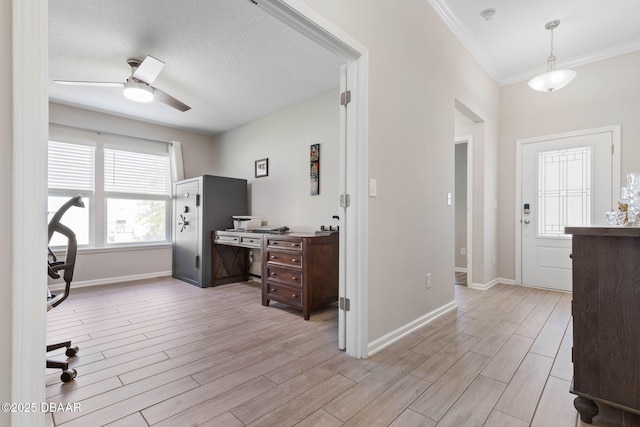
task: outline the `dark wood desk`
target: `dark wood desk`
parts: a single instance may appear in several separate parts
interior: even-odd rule
[[[231,231],[213,231],[211,235],[212,250],[211,251],[211,285],[214,286],[241,281],[245,281],[249,279],[249,259],[248,252],[251,248],[261,250],[262,248],[265,235],[251,232]]]

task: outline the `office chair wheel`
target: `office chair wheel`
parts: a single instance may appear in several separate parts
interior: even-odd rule
[[[67,348],[65,353],[67,357],[73,357],[78,353],[79,349],[77,346],[73,346]]]
[[[73,369],[64,370],[61,375],[61,381],[64,383],[70,382],[70,381],[74,380],[77,375],[77,373],[76,369],[71,368]]]

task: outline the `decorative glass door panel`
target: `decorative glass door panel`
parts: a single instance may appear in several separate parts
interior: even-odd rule
[[[583,225],[591,223],[592,211],[592,186],[591,181],[592,173],[591,146],[538,152],[537,158],[538,168],[538,202],[537,237],[560,237],[571,238],[564,233],[564,228],[568,225]]]

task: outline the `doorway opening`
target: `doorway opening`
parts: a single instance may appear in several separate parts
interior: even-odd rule
[[[458,284],[473,287],[473,247],[474,243],[473,234],[474,212],[474,138],[481,138],[483,129],[482,124],[483,120],[476,114],[462,103],[456,99],[454,113],[455,133],[454,148],[455,194],[454,192],[455,218],[454,267],[453,278],[454,284]]]
[[[469,163],[468,159],[469,145],[472,144],[472,136],[466,136],[468,137],[456,138],[455,149],[455,188],[454,186],[455,227],[454,284],[464,286],[468,286],[468,261],[469,257],[468,252],[470,236],[469,217],[469,206],[468,175]]]
[[[47,36],[47,4],[36,0],[12,0],[14,13],[12,17],[13,39],[12,62],[14,70],[12,84],[14,99],[21,100],[13,106],[13,134],[14,164],[12,190],[13,212],[22,219],[14,223],[14,233],[22,237],[13,242],[12,296],[14,302],[20,302],[11,311],[12,323],[11,402],[44,401],[44,342],[45,338],[44,297],[41,305],[31,303],[46,294],[46,278],[44,264],[39,269],[41,255],[46,253],[45,235],[46,225],[39,214],[46,211],[46,143],[48,132],[48,108],[47,77],[48,63]],[[368,50],[298,0],[266,0],[260,3],[272,8],[274,15],[328,48],[333,49],[349,59],[351,102],[347,111],[349,126],[346,132],[346,161],[345,195],[350,195],[349,214],[346,218],[345,257],[350,268],[345,272],[347,284],[345,296],[351,300],[350,309],[347,313],[347,352],[354,357],[367,357],[367,300],[366,296],[367,270],[367,238],[368,222],[366,198],[359,196],[367,193],[367,123]]]

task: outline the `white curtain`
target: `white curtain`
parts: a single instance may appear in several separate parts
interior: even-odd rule
[[[172,182],[180,181],[184,179],[184,170],[182,152],[181,142],[175,141],[171,141],[169,144],[169,154],[170,160],[171,176]]]

